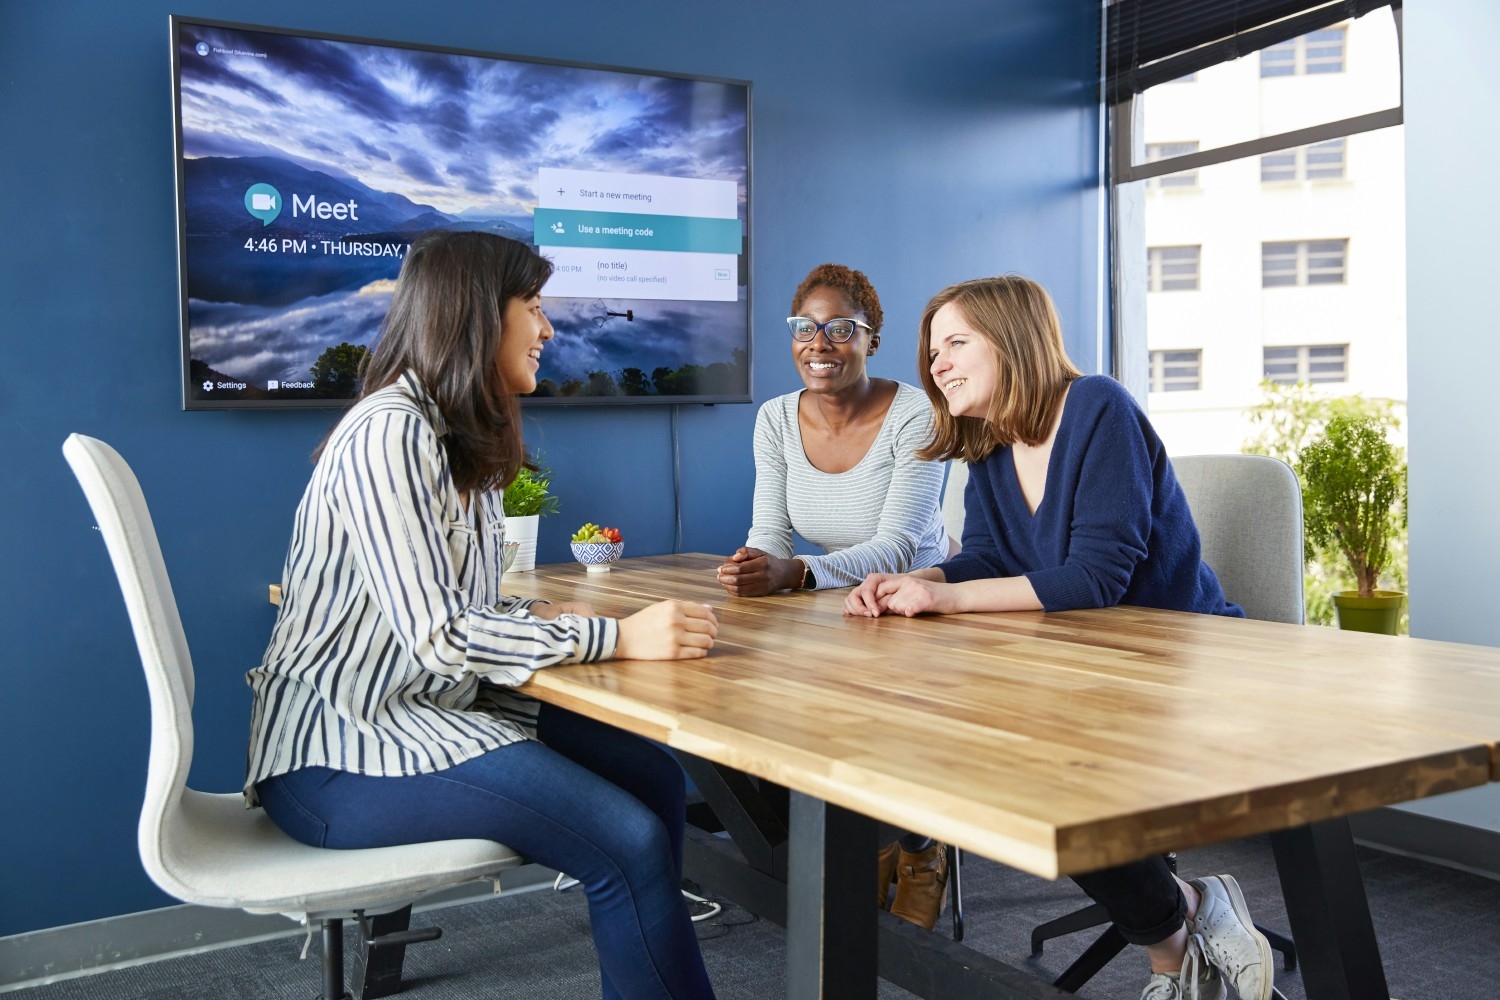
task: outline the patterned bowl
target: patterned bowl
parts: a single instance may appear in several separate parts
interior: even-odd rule
[[[590,543],[570,542],[574,558],[585,565],[588,572],[608,572],[612,564],[620,559],[623,551],[623,542],[611,543]]]

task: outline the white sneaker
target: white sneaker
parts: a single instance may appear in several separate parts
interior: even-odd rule
[[[1274,970],[1269,942],[1255,927],[1244,898],[1235,879],[1227,874],[1190,880],[1190,884],[1200,893],[1201,899],[1195,916],[1189,923],[1189,932],[1201,938],[1204,958],[1232,985],[1241,1000],[1270,1000],[1273,989]]]
[[[1225,1000],[1227,993],[1224,983],[1217,969],[1206,963],[1203,957],[1201,937],[1191,934],[1182,968],[1178,974],[1162,973],[1153,974],[1139,1000]]]

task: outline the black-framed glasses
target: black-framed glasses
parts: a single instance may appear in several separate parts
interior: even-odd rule
[[[787,324],[794,339],[800,342],[809,342],[815,339],[819,331],[823,332],[828,341],[832,343],[844,343],[851,339],[857,328],[871,329],[868,323],[850,318],[837,317],[820,324],[810,318],[801,316],[787,317]]]

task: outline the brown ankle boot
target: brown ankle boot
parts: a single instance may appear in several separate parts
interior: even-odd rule
[[[917,852],[900,851],[896,870],[897,887],[891,913],[928,930],[933,929],[944,904],[949,872],[946,850],[944,844],[934,844],[927,849]]]
[[[882,910],[887,907],[890,885],[896,881],[896,873],[899,849],[899,841],[892,841],[881,849],[878,855],[877,875],[878,879],[878,905]]]

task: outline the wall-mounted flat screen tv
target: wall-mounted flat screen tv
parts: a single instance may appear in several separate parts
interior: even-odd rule
[[[175,17],[171,18],[185,409],[344,406],[358,393],[360,361],[377,336],[406,248],[417,233],[438,227],[486,230],[530,243],[555,264],[542,303],[558,334],[543,354],[538,387],[528,404],[749,402],[751,337],[749,246],[750,85],[746,82],[597,66]]]

